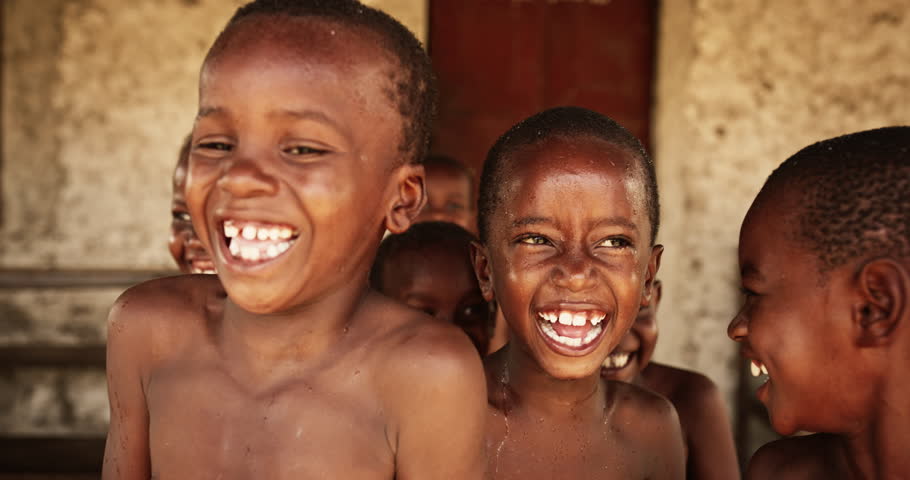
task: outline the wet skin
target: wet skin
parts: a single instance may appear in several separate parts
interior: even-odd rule
[[[474,248],[475,269],[486,297],[497,300],[512,334],[510,345],[485,360],[490,403],[487,442],[490,460],[488,471],[495,478],[683,478],[684,467],[682,436],[675,411],[666,399],[634,385],[600,379],[601,364],[631,325],[640,306],[649,304],[650,286],[659,265],[660,246],[652,247],[643,186],[630,154],[597,138],[550,138],[518,151],[508,161],[500,207],[492,214],[490,234],[485,245]],[[602,315],[600,334],[591,321],[580,327],[559,325],[540,317],[556,309],[583,313],[594,319]],[[542,322],[547,322],[563,337],[582,337],[580,345],[563,344],[546,335]]]
[[[743,355],[767,370],[768,379],[756,393],[768,410],[774,430],[786,436],[800,430],[828,433],[785,439],[766,445],[751,459],[746,479],[831,479],[904,478],[910,467],[904,448],[910,437],[910,421],[905,414],[908,392],[905,364],[909,356],[906,334],[892,326],[907,321],[906,303],[910,278],[906,264],[889,258],[855,259],[821,274],[817,256],[798,242],[792,215],[799,207],[792,193],[781,191],[762,192],[747,214],[740,233],[739,256],[744,304],[729,326],[728,335],[741,345]]]
[[[672,402],[677,411],[686,441],[686,478],[727,480],[740,478],[740,474],[733,437],[726,406],[716,385],[704,375],[650,361],[655,348],[658,335],[656,315],[662,291],[660,280],[655,280],[651,305],[641,308],[632,327],[606,361],[601,373],[604,379],[628,382],[646,388],[665,397]],[[623,356],[629,359],[623,367],[616,364]],[[615,359],[611,364],[611,357]]]
[[[426,175],[427,201],[416,222],[441,221],[454,223],[476,234],[476,211],[474,205],[470,179],[463,172],[437,165],[427,168]]]
[[[184,192],[187,172],[186,165],[178,165],[173,176],[172,216],[168,246],[172,256],[182,273],[215,273],[211,258],[196,234],[192,224],[186,203]]]
[[[203,242],[211,251],[221,279],[204,276],[178,277],[149,282],[130,289],[118,300],[109,317],[108,374],[112,411],[103,478],[334,478],[357,479],[430,478],[480,478],[484,467],[483,434],[485,392],[480,362],[472,343],[453,326],[427,320],[424,315],[367,289],[367,275],[383,231],[404,232],[424,202],[422,168],[400,159],[401,128],[397,109],[386,93],[395,66],[371,35],[324,21],[257,16],[232,27],[223,49],[205,64],[201,77],[200,110],[194,134],[187,193],[190,213]],[[289,248],[273,258],[255,260],[234,254],[228,246],[242,239],[226,234],[226,220],[245,226],[279,225],[294,231]]]
[[[463,258],[455,252],[425,249],[424,251],[406,252],[393,259],[387,259],[382,282],[381,292],[399,300],[411,307],[422,311],[439,320],[456,325],[468,334],[480,354],[485,355],[489,344],[490,330],[489,307],[481,292],[469,258]]]

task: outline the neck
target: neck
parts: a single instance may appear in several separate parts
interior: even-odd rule
[[[910,458],[906,453],[906,445],[910,444],[910,412],[907,408],[907,400],[910,388],[901,384],[895,389],[901,391],[891,391],[882,396],[882,400],[872,410],[872,419],[862,430],[842,436],[844,453],[854,478],[871,479],[910,479]]]
[[[595,416],[602,416],[605,406],[604,384],[597,371],[586,377],[575,379],[561,379],[553,377],[543,370],[531,356],[521,348],[510,344],[507,348],[499,382],[507,390],[512,401],[513,408],[517,407],[542,412],[548,415]]]

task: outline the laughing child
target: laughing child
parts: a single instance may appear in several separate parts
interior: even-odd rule
[[[660,394],[672,402],[678,413],[686,442],[686,479],[733,480],[740,477],[739,468],[731,428],[724,403],[719,391],[713,382],[701,374],[650,361],[655,348],[658,335],[656,315],[662,291],[660,280],[654,280],[652,298],[650,306],[641,308],[633,325],[604,363],[602,374],[607,379],[633,383]]]
[[[424,202],[422,159],[433,111],[434,91],[429,61],[418,41],[391,17],[352,0],[288,1],[256,1],[238,10],[207,54],[200,76],[199,107],[193,136],[186,196],[195,231],[212,256],[220,278],[202,275],[174,277],[141,284],[121,295],[109,317],[108,376],[111,416],[103,473],[105,479],[200,478],[478,479],[482,474],[485,390],[481,363],[471,342],[452,325],[426,321],[425,315],[368,289],[367,275],[385,228],[397,234],[408,228]]]
[[[768,410],[773,429],[784,436],[802,430],[822,433],[779,440],[762,447],[752,459],[746,477],[752,479],[910,479],[910,457],[905,453],[910,439],[910,384],[907,367],[910,363],[910,131],[910,127],[893,127],[850,134],[816,143],[790,157],[770,175],[745,217],[740,233],[739,260],[745,303],[728,328],[729,337],[740,343],[743,355],[751,360],[753,375],[768,377],[756,394]]]
[[[185,139],[180,151],[172,182],[172,218],[170,228],[169,249],[181,272],[186,274],[195,273],[215,274],[214,266],[209,255],[205,250],[194,230],[187,207],[185,197],[185,189],[191,141],[191,135]]]
[[[451,157],[439,155],[430,155],[424,162],[426,178],[427,202],[416,221],[421,222],[438,221],[454,223],[471,232],[476,232],[476,212],[474,199],[474,176],[470,169]]]
[[[509,345],[486,359],[489,405],[487,444],[490,476],[495,479],[611,478],[622,479],[679,479],[684,477],[684,446],[677,416],[671,402],[637,385],[600,379],[601,364],[630,328],[640,307],[648,305],[662,247],[653,243],[658,229],[658,199],[653,165],[638,141],[614,121],[594,112],[573,106],[544,111],[515,125],[499,139],[488,154],[481,179],[478,221],[481,243],[472,249],[475,268],[485,297],[497,301],[512,333]]]
[[[491,314],[490,306],[483,297],[471,264],[470,246],[476,239],[473,234],[456,224],[445,222],[424,222],[413,226],[403,233],[388,236],[382,241],[370,274],[370,284],[375,290],[398,300],[439,320],[454,324],[466,332],[482,356],[487,353],[494,318]]]

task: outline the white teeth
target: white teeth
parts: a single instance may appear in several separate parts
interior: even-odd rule
[[[572,314],[568,312],[561,312],[559,315],[558,320],[560,324],[567,325],[572,325],[573,321],[573,314]]]
[[[560,336],[549,323],[542,323],[541,326],[542,331],[550,338],[563,345],[575,347],[580,347],[588,344],[598,337],[602,329],[599,327],[594,327],[586,334],[584,338],[570,337]]]
[[[250,225],[248,225],[242,228],[242,235],[244,239],[250,240],[254,240],[257,236],[257,229]]]
[[[558,315],[552,313],[549,313],[545,316],[552,325],[558,321]]]
[[[236,257],[240,255],[240,250],[241,250],[239,245],[238,242],[231,242],[229,249],[231,254]]]
[[[232,238],[236,237],[239,233],[239,229],[230,222],[224,222],[224,233],[226,238]]]
[[[277,248],[280,254],[284,252],[289,248],[290,244],[289,242],[282,242],[277,245]]]
[[[623,368],[627,365],[631,356],[629,353],[614,353],[607,357],[604,362],[604,367],[609,368],[617,368],[615,369]]]
[[[604,316],[598,315],[597,315],[592,318],[591,319],[591,323],[596,326],[597,325],[603,320]]]
[[[274,227],[268,230],[268,238],[271,240],[278,240],[280,234],[280,230],[278,228]]]
[[[283,227],[279,230],[279,237],[284,240],[290,239],[292,235],[292,231],[289,228]]]
[[[269,245],[266,250],[266,257],[268,258],[272,258],[276,257],[279,253],[278,248],[274,245]]]
[[[241,257],[246,260],[255,261],[260,258],[260,253],[258,248],[254,247],[243,247],[241,250]]]
[[[762,364],[761,366],[761,370],[762,374],[767,375],[769,375],[767,368]]]
[[[573,315],[573,320],[572,322],[573,326],[583,326],[586,324],[587,320],[585,315],[580,313],[577,313]]]
[[[753,377],[758,377],[761,373],[761,368],[758,366],[754,360],[750,362],[750,367],[751,373]]]
[[[267,229],[261,228],[257,231],[256,237],[258,240],[263,241],[267,240],[269,237],[269,232]]]

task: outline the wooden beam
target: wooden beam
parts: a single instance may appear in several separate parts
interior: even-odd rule
[[[82,368],[97,368],[104,369],[106,362],[105,345],[74,346],[29,345],[19,346],[0,346],[0,364],[5,369],[27,367]]]
[[[23,289],[27,288],[40,289],[128,287],[152,279],[176,275],[180,273],[174,270],[53,270],[31,269],[1,269],[0,274],[0,289]]]

